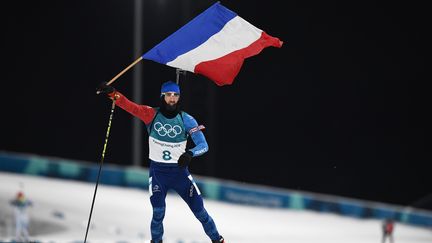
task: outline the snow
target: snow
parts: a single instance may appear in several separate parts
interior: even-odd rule
[[[215,221],[220,232],[228,243],[258,243],[262,242],[281,243],[291,242],[296,243],[381,243],[381,220],[351,218],[328,213],[257,207],[232,204],[205,199],[205,207]],[[31,219],[30,228],[31,240],[50,243],[76,243],[84,241],[95,185],[91,183],[0,172],[0,224],[0,242],[10,242],[13,238],[13,224],[12,209],[9,202],[21,188],[27,197],[34,203],[29,212]],[[92,225],[87,236],[87,243],[139,243],[150,242],[149,224],[151,219],[151,208],[148,192],[138,189],[109,186],[99,184],[91,221]],[[167,198],[167,209],[164,224],[165,231],[164,243],[199,243],[210,242],[199,223],[179,196],[172,192]],[[432,243],[432,229],[412,226],[398,223],[395,228],[394,236],[396,243]]]

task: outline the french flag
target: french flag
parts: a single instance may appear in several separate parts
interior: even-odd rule
[[[271,46],[280,48],[283,42],[276,38],[269,35],[251,24],[240,17],[234,12],[221,5],[220,2],[217,2],[157,45],[142,56],[142,58],[150,60],[173,67],[203,75],[212,80],[219,86],[232,84],[235,78],[243,65],[244,59],[258,54],[265,48]]]

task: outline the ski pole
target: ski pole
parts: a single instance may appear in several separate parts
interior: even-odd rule
[[[97,179],[93,196],[90,212],[88,220],[87,227],[85,235],[84,243],[86,243],[88,232],[90,224],[96,195],[99,181],[100,176],[104,159],[110,131],[111,125],[115,107],[115,100],[113,99],[111,110],[109,118],[108,126],[107,128],[105,140],[102,153],[101,158],[99,165],[99,169],[97,177]]]

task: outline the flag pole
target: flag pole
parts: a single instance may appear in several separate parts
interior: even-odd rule
[[[186,74],[186,70],[180,69],[181,68],[176,68],[176,83],[179,84],[180,79],[179,75],[180,77],[180,73],[181,74],[185,75]]]
[[[176,84],[179,84],[179,75],[181,71],[181,69],[177,68],[176,69]]]
[[[137,59],[131,64],[118,74],[107,83],[107,85],[110,85],[111,84],[122,75],[131,68],[135,65],[144,58],[141,56]]]

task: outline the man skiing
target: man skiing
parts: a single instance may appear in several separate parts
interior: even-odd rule
[[[199,124],[192,116],[185,112],[180,110],[179,104],[180,96],[180,88],[175,82],[169,81],[162,84],[160,98],[160,107],[156,108],[144,105],[137,104],[129,100],[122,94],[106,83],[102,83],[97,89],[98,93],[103,93],[108,95],[112,99],[116,101],[116,105],[143,121],[145,123],[149,137],[149,157],[150,161],[149,174],[149,187],[150,199],[153,210],[153,214],[151,222],[151,229],[152,243],[162,243],[162,239],[164,231],[163,224],[163,220],[165,215],[166,205],[165,201],[168,190],[172,189],[176,191],[188,205],[195,216],[201,223],[205,232],[213,243],[224,243],[224,239],[219,233],[213,220],[204,207],[203,199],[200,192],[189,171],[188,166],[193,157],[200,156],[208,151],[208,145],[202,131],[205,127]],[[195,147],[186,150],[187,137],[191,137]]]
[[[389,240],[390,242],[391,243],[395,242],[393,240],[394,222],[392,219],[388,218],[389,219],[384,220],[382,226],[382,230],[383,234],[382,243],[384,243],[388,237]]]
[[[14,207],[15,223],[15,237],[17,242],[27,242],[29,239],[29,234],[28,230],[29,224],[29,217],[27,212],[27,208],[33,205],[31,201],[25,198],[23,192],[19,191],[14,199],[10,201],[10,204]]]

